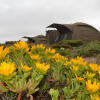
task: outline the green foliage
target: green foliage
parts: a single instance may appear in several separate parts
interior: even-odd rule
[[[70,57],[72,56],[72,49],[68,49],[62,48],[56,51],[63,56]]]
[[[59,92],[57,89],[50,89],[49,94],[51,95],[52,99],[53,100],[58,100]]]
[[[43,63],[43,61],[38,61],[38,59],[34,60],[31,57],[31,55],[37,54],[41,54],[45,51],[41,51],[42,47],[41,49],[39,48],[34,48],[37,50],[31,50],[30,48],[30,51],[26,51],[27,48],[23,48],[24,46],[22,45],[18,47],[20,47],[22,46],[22,48],[18,49],[15,48],[17,47],[11,46],[9,48],[9,52],[5,58],[0,59],[0,67],[1,67],[0,74],[0,93],[3,94],[5,92],[11,93],[12,92],[16,94],[16,93],[19,94],[25,92],[28,98],[31,94],[32,94],[39,90],[39,88],[37,87],[41,81],[44,77],[44,76],[46,73],[47,72],[36,67],[36,63],[39,62]],[[15,68],[15,71],[10,75],[9,71],[10,73],[13,69],[13,66],[9,64],[11,63],[8,62],[12,62]],[[4,62],[7,66],[3,65],[2,67],[1,64]],[[7,76],[6,75],[5,77],[6,73],[8,73]],[[31,54],[28,53],[32,52],[31,53]],[[4,71],[4,73],[1,72]],[[40,67],[41,69],[41,66]],[[9,68],[6,68],[7,67]],[[4,84],[1,84],[2,83]]]
[[[51,47],[60,49],[61,48],[69,48],[76,47],[80,46],[84,44],[84,42],[80,40],[63,40],[59,42],[59,43],[51,45]]]
[[[94,42],[85,43],[81,45],[77,46],[79,47],[74,47],[74,46],[70,48],[58,47],[61,49],[57,49],[57,52],[64,56],[67,56],[69,58],[79,56],[83,56],[84,57],[91,56],[89,57],[93,56],[97,56],[100,52],[100,42],[96,41],[92,41]],[[74,39],[73,42],[75,42]],[[57,43],[57,45],[58,45],[58,44]]]
[[[67,85],[69,86],[63,88],[64,95],[66,99],[66,100],[70,100],[74,98],[80,98],[78,96],[82,96],[80,97],[85,98],[83,97],[83,93],[85,93],[84,90],[85,92],[84,88],[84,84],[83,86],[79,84],[82,84],[80,83],[75,79],[73,79],[70,84],[71,85]],[[76,99],[79,100],[86,100],[84,99]],[[79,95],[78,94],[79,92]],[[86,94],[84,94],[84,95],[85,95]],[[82,95],[81,95],[81,94],[82,94]]]
[[[96,56],[99,52],[100,54],[100,42],[94,41],[96,42],[92,42],[85,44],[77,49],[76,56]]]
[[[71,47],[76,47],[84,44],[84,42],[80,40],[63,40],[59,42],[59,44],[68,45],[73,46]]]
[[[8,92],[8,89],[3,85],[4,84],[0,82],[0,94],[2,94],[4,92]]]
[[[77,55],[75,53],[77,52],[74,50],[81,46],[85,44],[86,43],[80,40],[63,40],[59,42],[59,43],[51,45],[51,47],[57,49],[57,52],[64,56],[65,56],[69,57],[67,58],[74,57]]]
[[[15,94],[26,93],[24,94],[28,97],[31,95],[38,93],[39,96],[49,93],[49,96],[51,96],[52,100],[58,100],[58,97],[60,97],[60,95],[64,95],[64,99],[69,100],[91,100],[91,95],[94,96],[95,94],[99,96],[100,92],[100,87],[96,92],[92,92],[100,81],[100,66],[98,65],[92,65],[92,67],[84,61],[84,59],[80,57],[75,58],[71,58],[79,55],[80,56],[85,56],[94,54],[99,53],[100,47],[100,43],[98,42],[93,42],[86,44],[85,44],[81,41],[72,40],[68,41],[62,41],[59,43],[60,49],[56,49],[56,53],[54,49],[48,48],[42,45],[31,45],[28,47],[30,51],[26,51],[26,48],[17,49],[13,46],[9,46],[10,51],[5,57],[5,58],[0,59],[0,69],[2,66],[1,67],[2,62],[4,62],[8,63],[9,62],[14,62],[16,68],[14,72],[11,75],[5,76],[0,72],[0,92],[1,94],[8,93],[10,97],[15,97]],[[89,89],[87,88],[86,83],[89,79],[92,82],[88,85]],[[61,44],[69,46],[71,48],[64,48]],[[27,68],[26,72],[25,69],[22,68],[27,66],[28,68]],[[94,69],[94,66],[98,66],[96,67]],[[76,46],[80,46],[81,47],[76,47]],[[37,64],[38,62],[38,66],[37,68]],[[50,64],[50,68],[48,67]],[[92,86],[95,85],[95,87]]]

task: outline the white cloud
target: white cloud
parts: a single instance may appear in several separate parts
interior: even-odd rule
[[[0,0],[0,37],[0,42],[4,41],[5,39],[8,40],[13,40],[17,38],[18,39],[22,36],[26,35],[28,36],[33,34],[33,36],[36,35],[41,34],[45,34],[45,27],[52,23],[65,23],[65,24],[77,22],[78,21],[85,22],[94,26],[98,29],[100,29],[100,15],[99,10],[100,12],[100,5],[99,7],[100,1],[100,0]]]

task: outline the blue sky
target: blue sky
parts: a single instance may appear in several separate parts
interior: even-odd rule
[[[35,36],[41,34],[45,35],[45,27],[53,23],[57,23],[68,24],[78,22],[84,22],[94,26],[95,27],[100,31],[100,0],[0,0],[0,42],[3,42],[11,40],[16,40],[23,39],[20,37],[27,36]]]

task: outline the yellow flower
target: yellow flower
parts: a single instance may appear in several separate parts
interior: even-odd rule
[[[96,82],[95,80],[92,84],[91,80],[88,80],[86,83],[86,87],[88,91],[93,92],[97,92],[99,90],[100,84],[100,83],[96,83]]]
[[[57,63],[58,62],[61,61],[65,61],[69,59],[65,57],[60,55],[61,54],[57,53],[51,57],[53,58],[51,59],[55,59]]]
[[[42,44],[38,44],[36,45],[32,45],[31,50],[38,49],[45,49],[45,46]]]
[[[45,46],[42,44],[37,44],[36,47],[37,48],[45,49]]]
[[[4,49],[3,50],[4,46],[0,46],[0,59],[4,58],[9,52],[9,48],[7,47]]]
[[[89,64],[90,69],[93,71],[98,71],[98,67],[99,68],[97,64]]]
[[[84,59],[81,57],[77,56],[77,58],[73,59],[70,60],[71,63],[75,65],[79,64],[78,65],[86,66],[87,64],[86,60],[85,62]]]
[[[79,81],[83,81],[85,79],[80,77],[79,77],[75,74],[77,80]]]
[[[35,60],[40,60],[42,58],[37,54],[35,55],[30,55],[31,58]]]
[[[55,49],[48,48],[45,50],[45,54],[49,53],[54,54],[55,53]]]
[[[98,94],[94,94],[96,95],[90,95],[90,98],[93,100],[100,100],[100,98]]]
[[[31,50],[34,50],[36,47],[36,45],[32,45]]]
[[[98,71],[99,76],[100,74],[100,64],[98,67],[97,73]]]
[[[26,65],[21,64],[22,70],[26,72],[30,71],[31,69],[32,71],[32,67],[29,67]]]
[[[67,61],[63,64],[66,66],[72,64],[68,61]]]
[[[36,65],[36,67],[40,69],[41,70],[45,71],[46,72],[50,67],[50,65],[48,64],[46,65],[45,63],[41,63],[37,62]]]
[[[98,74],[100,75],[100,70],[98,70]]]
[[[78,71],[79,67],[74,65],[73,64],[72,70],[77,71]]]
[[[91,73],[90,71],[90,74],[87,70],[86,75],[87,77],[91,78],[95,76],[95,73]]]
[[[10,75],[14,72],[16,68],[15,69],[15,64],[10,62],[9,63],[3,62],[2,62],[0,66],[0,74],[5,76],[9,76]]]
[[[20,41],[16,43],[15,42],[14,46],[17,50],[24,49],[26,49],[26,51],[30,51],[29,50],[28,44],[24,41]]]
[[[70,100],[77,100],[74,98],[72,99]]]

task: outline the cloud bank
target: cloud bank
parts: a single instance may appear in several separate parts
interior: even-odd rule
[[[45,27],[52,23],[59,23],[68,24],[78,22],[84,22],[94,26],[95,27],[100,31],[100,8],[99,3],[100,5],[100,0],[0,0],[0,42],[4,42],[10,40],[18,40],[22,38],[20,37],[27,36],[35,36],[41,34],[45,34]]]

